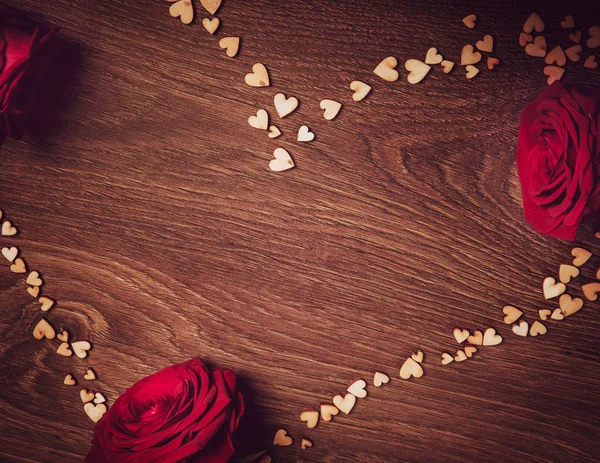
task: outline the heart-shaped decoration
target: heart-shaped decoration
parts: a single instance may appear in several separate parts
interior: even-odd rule
[[[429,72],[432,67],[418,60],[414,59],[410,59],[405,62],[405,66],[406,70],[411,71],[407,77],[408,82],[412,84],[416,84],[422,81]]]
[[[595,69],[598,68],[598,63],[594,55],[590,55],[585,61],[584,63],[584,67],[591,69]]]
[[[66,357],[70,357],[72,354],[72,352],[67,342],[64,342],[59,345],[57,352],[58,354]]]
[[[40,340],[44,338],[51,339],[55,339],[56,333],[54,329],[46,319],[42,318],[34,328],[33,333],[34,338]]]
[[[293,168],[295,165],[289,153],[285,149],[281,148],[277,148],[274,152],[275,159],[271,160],[269,164],[269,167],[272,171],[279,172],[287,170]]]
[[[561,282],[566,284],[570,282],[571,278],[574,278],[578,276],[580,272],[577,267],[565,264],[561,264],[559,268],[559,278]]]
[[[76,356],[83,359],[87,357],[87,351],[91,348],[91,344],[87,341],[76,341],[78,342],[71,343],[71,347],[73,350]]]
[[[478,17],[474,14],[471,14],[463,18],[462,22],[469,28],[472,29],[475,27],[475,22],[477,18]]]
[[[29,287],[28,286],[27,291],[33,298],[37,298],[40,292],[40,288],[38,287]]]
[[[277,126],[273,125],[272,124],[269,128],[269,130],[268,137],[272,139],[279,137],[281,134],[281,132]]]
[[[443,60],[441,63],[441,67],[443,72],[446,74],[450,73],[453,68],[455,64],[454,62],[447,60]]]
[[[376,372],[373,379],[373,383],[375,387],[380,387],[384,384],[388,383],[390,379],[388,375],[385,374],[380,372]]]
[[[527,44],[525,48],[526,53],[531,56],[536,57],[545,57],[547,48],[546,39],[542,36],[537,36],[532,43]]]
[[[548,317],[552,315],[552,311],[548,309],[540,309],[538,312],[540,319],[544,321],[547,320]]]
[[[435,47],[431,47],[428,51],[426,55],[425,62],[427,64],[437,64],[441,63],[443,59],[442,55],[438,53],[438,51]]]
[[[314,410],[306,410],[301,412],[300,417],[301,420],[307,423],[307,427],[309,428],[313,428],[317,426],[319,419],[319,412]]]
[[[246,84],[253,87],[266,87],[270,85],[270,81],[268,72],[265,66],[261,63],[256,63],[252,69],[253,72],[246,75],[245,80]]]
[[[555,66],[545,66],[543,70],[544,74],[548,76],[547,83],[548,85],[552,85],[555,81],[560,81],[565,72],[564,68],[559,67]]]
[[[461,330],[460,328],[456,328],[453,330],[453,334],[456,340],[459,344],[461,344],[466,340],[467,340],[471,333],[467,330]]]
[[[86,403],[84,406],[84,410],[90,419],[96,424],[102,417],[106,411],[106,406],[103,404],[94,405],[93,403]]]
[[[328,99],[325,99],[320,102],[320,109],[324,110],[323,117],[327,120],[331,120],[335,118],[339,112],[342,106],[342,104],[336,101]]]
[[[471,79],[475,77],[479,72],[479,69],[472,65],[467,65],[465,69],[467,70],[466,75],[467,79]]]
[[[201,5],[212,15],[216,13],[220,6],[222,0],[199,0],[201,1]]]
[[[175,18],[180,17],[182,24],[190,24],[194,17],[194,10],[192,5],[191,0],[179,0],[172,4],[169,10],[170,15]],[[174,0],[167,0],[172,2]]]
[[[529,331],[529,335],[532,336],[543,335],[547,333],[547,329],[546,326],[539,321],[537,321],[537,320],[533,322]]]
[[[22,258],[16,258],[13,264],[11,265],[10,270],[15,273],[21,274],[26,272],[27,271],[25,263]]]
[[[581,39],[582,33],[581,31],[577,31],[577,32],[573,34],[569,34],[569,38],[572,42],[577,43],[579,43]]]
[[[399,77],[399,73],[395,68],[398,64],[397,60],[394,56],[389,56],[380,62],[374,70],[373,72],[380,77],[385,80],[389,82],[393,82],[397,81]]]
[[[489,328],[484,332],[483,339],[483,346],[493,346],[497,345],[501,343],[503,339],[500,335],[496,334],[496,330],[493,328]]]
[[[468,357],[467,357],[466,353],[462,350],[458,350],[454,358],[455,361],[457,362],[461,362],[467,360]]]
[[[248,117],[248,122],[251,127],[262,130],[267,130],[268,126],[269,117],[267,111],[263,109],[257,111],[256,115]]]
[[[69,334],[66,330],[62,330],[62,328],[60,332],[57,336],[57,340],[58,339],[63,342],[68,342],[69,338]]]
[[[411,357],[413,360],[419,363],[422,363],[424,358],[424,354],[422,350],[418,350],[417,352],[412,354]]]
[[[306,438],[303,438],[301,442],[301,448],[304,450],[312,447],[313,445],[312,441]]]
[[[41,310],[45,312],[52,308],[55,303],[55,301],[48,297],[43,296],[45,297],[40,297],[38,301],[41,305]]]
[[[219,47],[226,50],[226,55],[230,57],[235,57],[239,51],[240,39],[239,37],[224,37],[219,42]]]
[[[535,29],[539,33],[544,31],[545,25],[543,21],[536,13],[532,13],[525,22],[523,27],[523,31],[527,33],[531,33]]]
[[[562,294],[566,291],[566,287],[564,283],[560,282],[557,283],[553,277],[546,277],[543,281],[543,285],[542,283],[544,297],[546,300],[554,298]]]
[[[96,404],[106,403],[106,398],[103,393],[99,392],[95,392],[95,397],[93,401]]]
[[[288,446],[292,444],[294,440],[290,437],[285,429],[279,429],[276,433],[274,437],[273,444],[275,445],[284,446]]]
[[[213,35],[218,28],[220,24],[220,19],[216,17],[211,19],[205,18],[202,20],[202,24],[207,31],[212,35]]]
[[[560,24],[562,28],[573,28],[575,24],[574,25],[574,20],[572,16],[571,15],[567,15],[563,21]]]
[[[473,346],[467,346],[464,348],[465,356],[466,354],[467,358],[471,358],[473,355],[473,354],[477,352],[477,348]]]
[[[564,316],[561,309],[559,308],[558,308],[554,310],[551,316],[551,319],[556,320],[563,320],[564,318]]]
[[[461,65],[465,66],[466,65],[470,65],[475,64],[481,61],[482,57],[481,53],[474,51],[474,46],[468,44],[463,47],[461,54]]]
[[[590,38],[587,41],[587,47],[592,48],[590,49],[596,48],[600,46],[600,27],[598,26],[594,26],[589,29]]]
[[[526,337],[529,329],[529,325],[526,321],[522,321],[517,325],[513,325],[512,330],[515,334],[520,335],[518,336]]]
[[[580,247],[576,247],[571,250],[571,255],[574,257],[573,262],[573,266],[579,267],[585,264],[589,259],[592,255],[592,253]]]
[[[41,286],[43,282],[39,277],[39,273],[36,271],[32,271],[28,276],[26,282],[28,284],[34,286]]]
[[[17,228],[13,226],[11,222],[7,220],[2,224],[2,228],[1,232],[2,236],[13,236],[17,234]]]
[[[352,94],[352,99],[356,102],[362,101],[371,91],[372,87],[365,83],[360,81],[352,81],[350,85],[350,89],[354,91],[353,96]]]
[[[294,97],[286,98],[285,94],[281,93],[277,93],[274,98],[274,104],[277,111],[280,117],[283,118],[293,112],[297,108],[298,104],[298,100]]]
[[[74,378],[71,374],[67,374],[64,379],[63,383],[70,386],[76,384],[76,380]]]
[[[550,65],[555,63],[559,66],[564,66],[567,59],[565,53],[560,45],[558,45],[549,52],[548,53],[545,58],[545,62]]]
[[[96,378],[95,372],[93,369],[89,368],[86,372],[84,376],[85,379],[88,380],[95,380]]]
[[[354,395],[355,397],[360,398],[365,398],[367,395],[366,387],[366,383],[363,379],[359,379],[355,381],[347,388],[347,392],[348,392]]]
[[[80,390],[80,397],[83,403],[92,402],[95,396],[93,392],[89,391],[85,388],[84,388]]]
[[[346,414],[349,414],[353,408],[356,402],[356,397],[350,393],[346,393],[343,398],[339,393],[333,399],[333,404],[341,411]]]
[[[600,292],[600,282],[593,282],[581,286],[582,291],[587,299],[590,301],[594,301],[598,299],[598,297],[597,293]]]
[[[487,66],[488,70],[493,70],[500,62],[501,61],[497,58],[493,57],[487,57]]]
[[[14,247],[8,248],[9,247],[5,247],[3,248],[2,249],[2,254],[9,262],[13,262],[16,258],[18,255],[18,248]]]
[[[533,41],[533,36],[524,32],[521,32],[519,39],[519,43],[521,47],[524,47],[529,43]]]
[[[511,324],[518,320],[523,314],[523,312],[517,308],[513,306],[509,305],[507,305],[503,307],[502,311],[505,315],[504,319],[504,323],[509,324]]]
[[[444,365],[446,365],[454,361],[454,357],[451,355],[445,352],[444,351],[441,355],[442,358],[441,363]]]
[[[492,36],[488,34],[484,36],[483,40],[477,41],[476,44],[476,48],[482,51],[490,53],[493,51],[494,41]]]
[[[416,378],[422,377],[424,373],[423,369],[419,363],[412,358],[408,358],[404,363],[400,370],[400,378],[407,380],[412,376]]]
[[[471,344],[478,345],[483,345],[483,334],[480,330],[475,330],[474,335],[470,335],[467,339],[467,342]]]
[[[332,420],[332,417],[338,414],[339,410],[336,406],[331,404],[324,403],[320,405],[320,411],[321,417],[324,421],[328,422]]]
[[[582,50],[582,46],[580,45],[573,45],[565,50],[564,52],[569,59],[573,62],[578,62],[580,59],[580,54]]]

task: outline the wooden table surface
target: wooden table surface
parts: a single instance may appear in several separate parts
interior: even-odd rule
[[[0,207],[21,232],[0,239],[0,246],[17,245],[30,269],[42,272],[44,294],[59,301],[46,316],[56,328],[68,328],[75,339],[89,339],[94,347],[86,360],[57,356],[57,341],[37,341],[30,333],[43,314],[27,292],[23,276],[0,270],[0,460],[11,462],[81,462],[88,450],[94,425],[84,413],[78,387],[63,386],[64,375],[72,371],[82,384],[104,392],[111,403],[134,382],[169,365],[198,356],[210,363],[237,371],[249,406],[242,430],[241,452],[266,449],[279,426],[287,429],[296,443],[271,453],[275,461],[350,462],[591,462],[600,460],[600,303],[587,303],[579,313],[561,322],[549,322],[546,336],[519,338],[502,321],[501,307],[509,302],[521,308],[532,322],[539,308],[558,306],[542,299],[541,280],[569,261],[572,244],[538,236],[524,221],[514,159],[520,112],[546,86],[542,60],[527,56],[517,42],[524,20],[534,10],[545,20],[548,44],[570,43],[559,23],[569,13],[583,32],[600,20],[600,10],[584,1],[551,6],[546,2],[422,0],[257,1],[225,0],[218,15],[223,24],[213,38],[202,27],[203,10],[196,0],[196,21],[188,26],[169,16],[167,1],[102,0],[8,1],[36,18],[60,27],[65,52],[55,63],[41,104],[48,114],[35,117],[23,141],[7,141],[0,151]],[[420,85],[408,85],[402,63],[409,58],[422,58],[433,45],[447,58],[458,62],[462,46],[491,33],[501,65],[468,81],[459,65],[447,76],[437,66]],[[360,399],[351,414],[309,430],[298,418],[300,411],[330,400],[356,378],[371,380],[375,370],[389,373],[392,382]],[[474,330],[494,326],[505,339],[500,346],[481,349],[471,361],[441,366],[439,353],[458,349],[451,330],[457,326]],[[425,352],[424,377],[403,382],[397,373],[404,360],[419,347]],[[247,118],[264,107],[284,135],[275,141],[248,125]],[[600,70],[583,69],[583,61],[568,64],[564,82],[600,86]],[[400,60],[401,80],[388,84],[371,72],[378,62],[391,54]],[[267,166],[276,147],[289,149],[298,167],[283,173],[272,173]],[[276,91],[299,97],[299,109],[281,121],[271,104]],[[250,88],[243,77],[257,61],[268,66],[272,87]],[[227,58],[217,42],[229,34],[243,37],[239,56]],[[327,97],[345,104],[337,119],[325,122],[318,104]],[[364,102],[353,103],[348,85],[355,78],[374,86]],[[600,259],[594,256],[568,291],[580,296],[580,283],[593,278]],[[577,244],[600,255],[600,243],[586,225]],[[312,143],[296,142],[296,131],[304,123],[317,135]],[[81,378],[88,365],[94,367],[100,380],[90,384]],[[460,20],[470,12],[478,15],[476,29],[467,29]],[[298,444],[303,436],[312,439],[314,448],[302,451]]]

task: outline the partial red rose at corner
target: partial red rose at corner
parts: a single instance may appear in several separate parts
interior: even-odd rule
[[[560,82],[556,82],[541,93],[536,100],[527,105],[522,114],[517,155],[517,167],[521,183],[525,218],[535,230],[542,234],[566,240],[574,240],[579,226],[584,221],[598,219],[600,215],[600,139],[600,117],[598,105],[594,98],[582,95],[576,88],[567,90]]]
[[[24,16],[19,12],[5,5],[0,3],[0,146],[6,137],[19,139],[22,135],[28,114],[35,99],[37,83],[46,64],[45,59],[45,53],[48,44],[58,31],[57,28],[49,28]]]
[[[138,382],[119,397],[95,427],[92,447],[86,458],[87,463],[156,462],[166,463],[185,462],[225,463],[235,452],[232,439],[244,411],[243,397],[237,389],[235,373],[231,370],[209,369],[200,359],[196,358],[187,362],[169,367]]]

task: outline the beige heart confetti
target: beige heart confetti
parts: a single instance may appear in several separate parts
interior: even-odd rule
[[[171,5],[169,12],[171,16],[175,18],[180,17],[182,24],[190,24],[194,17],[194,10],[192,5],[191,0],[179,0]],[[172,2],[174,0],[167,0]]]
[[[7,220],[2,224],[2,228],[1,232],[2,236],[13,236],[17,234],[17,228],[13,226],[11,222]]]
[[[84,388],[80,390],[80,397],[83,403],[92,402],[95,396],[94,393],[85,388]]]
[[[598,297],[597,293],[600,292],[600,282],[593,282],[581,286],[581,289],[586,298],[590,301],[594,301],[598,299]]]
[[[308,428],[313,428],[317,426],[319,419],[319,412],[314,410],[306,410],[301,412],[300,417],[302,421],[306,422]]]
[[[58,354],[66,357],[70,357],[72,354],[72,352],[67,342],[64,342],[59,345],[57,352]]]
[[[52,308],[55,303],[55,301],[48,297],[43,296],[45,297],[40,297],[38,301],[41,305],[41,310],[45,312]]]
[[[54,329],[48,321],[43,317],[34,328],[33,333],[34,338],[40,340],[44,338],[51,339],[55,339],[56,333]]]
[[[494,44],[494,41],[492,36],[488,34],[484,36],[483,40],[477,41],[476,44],[476,48],[480,50],[485,52],[492,53]]]
[[[444,351],[441,355],[442,358],[441,363],[444,365],[446,365],[454,361],[454,357],[451,355],[445,352]]]
[[[20,258],[16,258],[13,264],[12,266],[11,264],[10,270],[15,273],[21,274],[26,272],[27,271],[25,262]]]
[[[533,36],[524,32],[521,32],[519,39],[519,42],[520,46],[525,47],[528,43],[533,41]]]
[[[546,326],[539,321],[538,322],[537,320],[533,322],[529,331],[529,335],[533,337],[539,335],[543,335],[547,333],[547,329]]]
[[[389,56],[380,62],[374,70],[373,72],[380,77],[385,80],[389,82],[393,82],[397,81],[399,77],[399,73],[395,68],[398,64],[397,60],[394,56]]]
[[[347,388],[347,392],[348,392],[354,395],[355,397],[360,398],[365,398],[367,395],[366,387],[366,383],[363,379],[359,379],[355,381]]]
[[[573,45],[565,50],[564,52],[569,59],[573,62],[579,62],[580,60],[580,54],[582,50],[582,46],[580,45]]]
[[[355,102],[359,102],[363,100],[371,91],[372,87],[365,83],[360,81],[352,81],[350,85],[350,89],[354,91],[352,98]]]
[[[69,333],[66,331],[61,329],[60,333],[57,335],[57,339],[65,343],[68,342],[69,338]]]
[[[464,348],[465,356],[466,354],[467,358],[471,358],[473,355],[473,354],[477,352],[477,348],[473,346],[467,346]]]
[[[341,411],[346,414],[349,414],[353,408],[356,402],[356,397],[350,393],[346,393],[343,397],[339,394],[335,395],[333,399],[333,404]]]
[[[63,383],[70,386],[76,384],[76,380],[74,378],[71,374],[67,374],[64,379]]]
[[[301,442],[301,447],[304,451],[305,450],[312,447],[313,446],[313,442],[306,438],[303,438]]]
[[[475,64],[481,61],[482,57],[481,53],[474,51],[474,46],[468,44],[463,47],[461,54],[461,65],[465,66],[466,65],[470,65]]]
[[[564,20],[560,24],[562,28],[573,28],[575,24],[574,21],[573,17],[571,15],[567,15]]]
[[[600,27],[598,26],[594,26],[589,29],[590,38],[587,41],[587,47],[591,48],[592,49],[596,48],[600,46]]]
[[[553,277],[546,277],[543,281],[543,285],[542,283],[544,297],[546,300],[554,298],[562,294],[566,291],[566,287],[564,283],[560,282],[557,283]]]
[[[332,420],[332,417],[338,414],[339,413],[339,409],[334,405],[326,403],[324,403],[320,405],[320,411],[321,417],[324,421],[328,422]]]
[[[390,379],[388,375],[385,374],[380,372],[376,372],[373,379],[373,383],[375,387],[380,387],[384,384],[388,383]]]
[[[559,305],[562,313],[565,318],[575,313],[580,310],[583,306],[583,300],[579,298],[573,298],[567,294],[563,294],[559,300]]]
[[[577,267],[565,264],[561,264],[559,268],[559,278],[561,282],[566,284],[570,282],[571,278],[575,278],[575,277],[579,276],[580,271]]]
[[[419,363],[422,363],[424,358],[424,354],[422,350],[418,350],[417,352],[412,354],[411,357],[413,360]]]
[[[539,311],[538,309],[539,318],[543,321],[547,320],[547,319],[550,315],[551,317],[552,311],[548,309],[540,309]]]
[[[226,55],[230,57],[235,57],[239,51],[240,39],[239,37],[224,37],[219,42],[219,47],[226,50]],[[253,86],[258,86],[257,84]],[[252,84],[247,84],[250,85]]]
[[[270,81],[268,71],[265,66],[261,63],[256,63],[252,69],[253,73],[248,73],[245,77],[245,81],[247,85],[254,87],[266,87],[270,85]]]
[[[476,330],[473,335],[471,335],[467,338],[467,342],[471,344],[478,345],[483,345],[483,333],[480,331]]]
[[[286,98],[285,94],[281,93],[277,93],[274,98],[274,105],[280,117],[283,118],[293,112],[298,106],[298,100],[294,97]]]
[[[523,31],[527,33],[531,33],[535,29],[539,33],[544,31],[545,25],[543,21],[536,13],[532,13],[525,22],[523,27]]]
[[[411,376],[418,378],[422,377],[424,373],[423,369],[419,363],[412,358],[408,358],[404,363],[400,370],[400,374],[399,374],[402,379],[407,380],[411,378]]]
[[[573,266],[579,267],[585,264],[589,259],[592,255],[592,253],[580,247],[576,247],[571,250],[571,255],[574,257],[573,262]]]
[[[279,137],[281,134],[281,132],[277,126],[273,125],[272,124],[269,128],[269,130],[268,137],[272,139]]]
[[[443,60],[443,59],[442,55],[438,53],[438,51],[435,47],[431,47],[428,51],[426,55],[425,62],[427,64],[440,64]]]
[[[406,70],[411,71],[407,77],[408,82],[412,84],[416,84],[422,81],[429,72],[432,67],[418,60],[414,59],[408,59],[405,63]]]
[[[33,298],[37,298],[40,292],[40,288],[38,287],[29,287],[28,286],[27,291]]]
[[[545,58],[545,62],[550,65],[555,63],[559,66],[565,66],[567,59],[565,53],[560,45],[558,45],[549,52],[547,54]]]
[[[103,393],[99,392],[95,392],[95,397],[93,401],[96,405],[97,404],[105,403],[107,399],[106,398]]]
[[[273,444],[275,445],[284,446],[288,446],[292,444],[294,440],[290,437],[285,429],[279,429],[276,433],[274,437]]]
[[[510,325],[519,319],[523,314],[523,312],[517,308],[513,306],[509,305],[507,305],[503,307],[502,311],[505,315],[503,322]]]
[[[106,406],[103,404],[94,405],[93,403],[86,403],[84,406],[84,410],[90,419],[96,424],[102,417],[106,411]]]
[[[457,362],[461,362],[467,360],[468,357],[467,357],[466,353],[462,350],[458,350],[454,358],[455,361]]]
[[[9,262],[13,262],[17,257],[18,255],[18,248],[14,247],[8,248],[9,247],[5,247],[3,248],[2,249],[2,254]]]
[[[457,342],[460,344],[467,340],[471,333],[467,330],[461,330],[460,328],[456,328],[453,330],[453,334]]]
[[[328,99],[325,99],[320,102],[320,109],[324,110],[323,117],[327,120],[331,120],[335,118],[339,112],[342,106],[342,104],[336,101]]]
[[[598,68],[598,63],[594,55],[589,55],[591,56],[588,56],[584,63],[584,67],[591,69],[595,69]]]
[[[471,79],[473,78],[480,72],[478,68],[472,65],[467,65],[465,69],[467,70],[466,75],[467,79]]]
[[[512,330],[515,334],[520,335],[518,336],[526,337],[529,329],[529,325],[526,321],[522,321],[517,325],[513,325]]]
[[[40,286],[44,283],[43,282],[39,277],[39,273],[36,271],[32,271],[28,276],[26,283],[33,286]]]
[[[536,57],[545,57],[547,48],[546,39],[542,36],[537,36],[532,43],[527,44],[525,48],[526,53],[531,56]]]
[[[474,14],[467,15],[469,16],[464,17],[462,21],[465,25],[466,26],[471,29],[475,28],[475,22],[477,18],[478,17]]]
[[[545,66],[543,70],[544,74],[548,76],[547,83],[548,85],[552,85],[555,81],[560,81],[565,71],[563,68],[555,66]]]
[[[580,43],[582,35],[582,33],[581,31],[577,31],[577,32],[573,34],[569,34],[569,38],[572,42],[576,43]]]
[[[441,63],[441,67],[443,72],[446,74],[450,73],[453,68],[455,64],[454,62],[447,60],[443,60]]]
[[[285,149],[281,148],[277,148],[274,152],[275,159],[271,160],[269,164],[269,168],[273,171],[278,172],[284,171],[296,167],[289,153]]]
[[[257,111],[256,115],[251,116],[248,118],[248,122],[251,127],[262,130],[267,130],[268,126],[269,117],[267,111],[263,109]]]
[[[503,339],[500,335],[496,334],[496,330],[493,328],[487,328],[483,336],[483,346],[493,346],[497,345],[501,343]]]
[[[554,310],[551,316],[551,319],[556,320],[563,320],[564,318],[564,316],[561,309],[559,308],[558,308]]]
[[[303,125],[304,126],[301,126],[298,132],[297,139],[298,141],[303,142],[309,142],[313,140],[315,136],[313,132],[311,132],[307,126]]]
[[[220,24],[220,19],[215,17],[211,19],[205,18],[202,20],[202,24],[205,29],[212,35],[213,35],[218,28]]]
[[[212,15],[216,13],[220,6],[222,0],[199,0],[201,1],[201,5]]]
[[[91,349],[91,344],[87,341],[79,341],[71,343],[71,347],[73,350],[76,356],[83,359],[87,357],[87,351]]]
[[[96,379],[96,375],[94,370],[92,368],[88,368],[84,376],[85,379],[88,380],[94,380]]]
[[[487,57],[487,66],[488,70],[493,70],[500,62],[501,61],[497,58],[493,57]]]

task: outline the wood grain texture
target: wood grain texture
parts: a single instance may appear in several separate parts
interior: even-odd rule
[[[420,0],[275,1],[225,0],[218,16],[223,23],[213,37],[200,25],[204,15],[197,0],[195,22],[187,27],[169,16],[167,1],[8,0],[37,18],[60,27],[65,52],[42,100],[50,113],[36,119],[22,142],[7,141],[0,151],[1,209],[21,229],[18,237],[0,238],[0,245],[18,245],[30,269],[39,270],[45,282],[42,293],[58,301],[47,317],[57,328],[68,327],[74,339],[89,339],[94,347],[86,360],[57,356],[56,341],[35,341],[30,332],[43,314],[27,293],[24,278],[0,268],[0,460],[12,462],[82,462],[93,431],[75,388],[62,385],[65,374],[73,372],[82,386],[103,391],[110,403],[134,382],[166,366],[195,356],[238,372],[250,406],[244,423],[242,451],[261,450],[270,444],[275,430],[283,425],[297,441],[294,446],[273,451],[275,461],[366,462],[591,462],[600,460],[600,360],[600,320],[597,301],[563,322],[547,322],[548,335],[518,339],[502,321],[501,306],[511,302],[532,322],[540,307],[555,308],[557,303],[543,301],[540,282],[570,260],[570,244],[538,236],[524,222],[514,159],[520,112],[545,86],[544,61],[527,56],[517,43],[522,24],[532,10],[546,21],[548,43],[570,43],[559,22],[570,13],[584,34],[600,12],[584,0],[554,7],[546,2]],[[403,64],[407,58],[423,59],[430,46],[457,63],[463,45],[480,39],[491,33],[501,65],[468,81],[459,65],[447,76],[437,67],[418,85],[408,85]],[[385,371],[393,381],[361,398],[350,416],[339,416],[310,430],[297,418],[300,411],[331,399],[358,376],[370,382],[375,371]],[[455,325],[473,330],[493,326],[506,340],[499,347],[481,348],[471,360],[442,367],[438,353],[457,350],[451,333]],[[419,347],[425,351],[425,377],[407,382],[397,378],[401,363]],[[274,141],[245,121],[263,107],[285,135]],[[378,62],[391,54],[400,60],[401,81],[387,84],[371,72]],[[563,81],[598,87],[600,72],[583,68],[582,62],[569,65]],[[298,168],[279,174],[270,173],[267,165],[276,146],[289,150]],[[272,87],[251,89],[242,80],[256,61],[269,67]],[[277,91],[301,100],[297,111],[280,121],[271,102]],[[217,46],[220,37],[242,36],[240,55],[232,60]],[[318,103],[326,97],[345,104],[335,121],[324,121]],[[360,79],[374,88],[362,103],[352,102],[349,83]],[[580,296],[579,283],[592,280],[600,259],[595,255],[569,289]],[[600,244],[588,226],[577,244],[600,255]],[[306,123],[317,136],[312,143],[297,143],[297,129]],[[461,19],[472,12],[479,16],[474,31],[463,26]],[[98,373],[97,382],[82,381],[89,365]],[[299,445],[302,436],[312,439],[315,447],[302,451]]]

